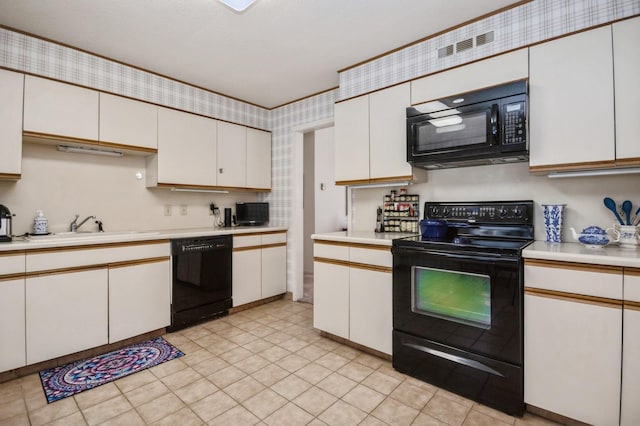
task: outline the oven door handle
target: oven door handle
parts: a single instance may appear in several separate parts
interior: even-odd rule
[[[429,354],[438,357],[446,359],[450,361],[492,374],[497,376],[504,377],[504,375],[498,371],[478,361],[466,358],[452,354],[443,352],[435,349],[425,347],[417,344],[408,343],[404,345],[412,348]]]
[[[513,263],[518,262],[519,258],[517,257],[508,257],[502,256],[498,254],[487,253],[483,253],[467,254],[461,253],[441,252],[429,250],[423,250],[417,249],[422,254],[437,256],[455,259],[466,260],[486,261],[490,261],[496,263]]]

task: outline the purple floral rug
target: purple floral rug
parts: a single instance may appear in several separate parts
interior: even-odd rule
[[[183,353],[160,336],[142,343],[132,345],[91,358],[44,370],[39,373],[48,403],[56,401],[104,384],[184,355]]]

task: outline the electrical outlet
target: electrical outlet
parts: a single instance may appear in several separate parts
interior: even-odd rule
[[[188,208],[186,204],[182,204],[181,206],[180,204],[180,215],[182,216],[186,216],[188,213]]]
[[[213,216],[215,211],[217,208],[214,203],[210,203],[209,208],[209,215],[212,216]]]
[[[165,204],[164,207],[164,215],[167,216],[172,216],[172,205],[170,204]]]

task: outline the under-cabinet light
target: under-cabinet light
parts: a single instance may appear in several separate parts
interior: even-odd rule
[[[171,191],[176,192],[189,192],[210,193],[219,193],[226,194],[230,192],[227,190],[204,189],[181,188],[177,188],[173,187],[175,188],[171,188]]]
[[[548,174],[548,178],[561,178],[584,177],[607,176],[617,175],[636,174],[640,174],[640,168],[618,168],[616,169],[588,170],[584,171],[576,171],[556,172],[552,172]]]
[[[373,188],[396,187],[407,186],[412,184],[411,182],[407,181],[404,181],[400,182],[378,183],[367,184],[363,184],[349,185],[350,189]]]
[[[86,154],[106,156],[117,157],[122,157],[124,152],[120,151],[103,149],[91,147],[76,146],[64,145],[58,145],[57,150],[62,152]]]
[[[250,6],[256,1],[254,0],[219,0],[223,3],[234,10],[238,12],[242,12]]]

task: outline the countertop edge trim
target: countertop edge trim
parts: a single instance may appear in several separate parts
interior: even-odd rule
[[[623,274],[623,266],[613,266],[598,264],[585,263],[569,261],[552,260],[528,258],[524,258],[525,266],[530,266],[552,268],[578,270],[580,271],[619,274]]]
[[[374,250],[391,251],[391,245],[384,245],[372,243],[373,244],[341,241],[327,240],[319,239],[315,239],[313,243],[319,244],[339,246],[349,247],[370,249]]]
[[[595,305],[614,308],[623,308],[623,300],[600,297],[586,295],[559,291],[542,289],[533,287],[525,287],[525,294],[542,297],[573,302],[590,304]]]

